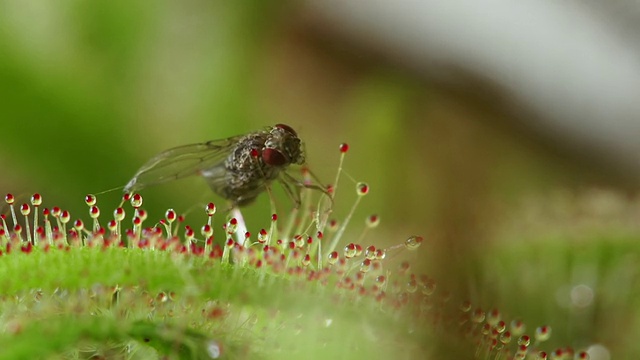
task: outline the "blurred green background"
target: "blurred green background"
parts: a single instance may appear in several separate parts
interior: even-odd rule
[[[247,1],[233,3],[195,1],[186,3],[131,1],[99,2],[70,1],[52,4],[3,0],[0,15],[0,95],[2,143],[0,189],[18,194],[42,193],[49,204],[55,203],[76,213],[84,211],[82,196],[124,185],[148,158],[169,147],[238,135],[280,122],[292,125],[306,143],[310,167],[328,184],[337,170],[338,144],[345,141],[351,144],[345,168],[357,180],[369,181],[373,190],[366,207],[379,212],[387,225],[421,233],[439,217],[449,218],[461,211],[476,216],[497,204],[509,206],[522,196],[557,186],[590,184],[589,172],[515,127],[488,106],[420,79],[413,74],[335,39],[321,38],[305,25],[298,6],[294,3]],[[145,190],[147,208],[153,212],[171,206],[184,210],[195,201],[208,201],[211,195],[201,179],[193,179]],[[100,196],[100,200],[115,203],[120,195],[117,191]],[[268,201],[262,196],[260,203],[247,211],[261,214]]]
[[[310,168],[328,183],[334,179],[339,157],[338,146],[342,141],[351,144],[344,168],[357,181],[367,181],[373,189],[354,218],[357,223],[373,212],[379,214],[383,221],[369,241],[396,245],[413,233],[425,236],[428,244],[416,258],[454,291],[471,296],[480,274],[470,275],[472,259],[485,257],[490,242],[500,238],[512,240],[522,233],[520,222],[537,224],[532,234],[564,234],[587,215],[586,228],[602,222],[600,205],[586,212],[581,205],[593,187],[612,192],[615,205],[607,217],[635,219],[637,191],[625,178],[567,154],[514,124],[495,104],[425,80],[401,66],[339,39],[327,38],[307,27],[298,2],[224,1],[96,1],[30,2],[1,0],[0,7],[0,192],[20,194],[42,193],[46,205],[69,209],[74,217],[86,218],[84,195],[123,186],[147,159],[166,148],[245,133],[277,123],[290,124],[305,142]],[[222,204],[197,177],[142,190],[151,219],[158,219],[169,206],[182,213],[210,200]],[[268,223],[268,199],[264,194],[245,214],[254,232]],[[335,217],[343,219],[355,196],[354,183],[345,176],[341,181]],[[122,193],[118,190],[98,196],[99,204],[107,213],[117,205]],[[621,233],[637,236],[637,222],[630,220],[609,223]],[[544,220],[548,209],[565,208],[563,217]],[[280,205],[291,206],[282,195]],[[354,227],[354,235],[365,222]]]
[[[340,39],[326,38],[307,25],[302,7],[298,3],[249,1],[233,2],[194,1],[189,3],[132,1],[98,2],[68,1],[55,4],[3,0],[0,15],[0,118],[2,129],[0,191],[27,194],[40,191],[49,206],[56,204],[79,217],[85,215],[84,195],[123,186],[147,159],[166,148],[245,133],[280,122],[294,126],[306,144],[310,168],[329,184],[338,167],[338,144],[347,141],[351,146],[344,168],[356,181],[367,181],[373,190],[354,219],[377,212],[383,220],[375,242],[399,243],[407,234],[424,234],[446,253],[460,251],[453,247],[483,247],[503,217],[521,206],[522,199],[543,196],[555,188],[574,190],[595,185],[612,186],[621,181],[598,167],[587,166],[520,128],[498,110],[497,105],[427,81],[408,70]],[[194,178],[143,190],[146,208],[156,220],[171,206],[182,213],[216,198],[201,179]],[[257,204],[246,209],[250,228],[262,227],[268,220],[268,200],[263,194]],[[345,177],[341,184],[335,217],[343,218],[355,196],[352,181]],[[120,190],[98,196],[104,212],[119,202]],[[279,204],[289,206],[285,197]]]

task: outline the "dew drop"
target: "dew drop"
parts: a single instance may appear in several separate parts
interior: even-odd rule
[[[409,271],[410,267],[410,263],[407,261],[403,261],[399,266],[399,271],[400,275],[404,275],[405,274]]]
[[[201,234],[206,238],[208,238],[212,236],[213,234],[213,229],[210,225],[206,224],[202,226],[201,230]]]
[[[191,227],[187,226],[185,228],[185,236],[188,244],[189,243],[194,239],[195,233]]]
[[[329,253],[327,258],[327,262],[332,265],[336,263],[338,261],[339,257],[339,255],[337,251],[332,251],[334,252]]]
[[[351,258],[355,256],[356,256],[357,251],[356,246],[354,243],[349,243],[351,244],[346,245],[344,249],[344,254],[346,258]]]
[[[310,264],[311,260],[311,258],[309,254],[307,254],[302,258],[301,263],[302,265],[306,267],[307,266]]]
[[[471,310],[472,306],[471,302],[467,300],[464,300],[460,305],[460,307],[459,307],[462,312],[468,312]]]
[[[95,196],[91,194],[87,194],[85,197],[85,203],[89,206],[94,206],[97,202],[97,200]]]
[[[205,207],[205,211],[208,216],[213,216],[216,212],[217,209],[216,208],[215,204],[210,202]]]
[[[541,326],[536,329],[535,337],[537,341],[541,342],[549,339],[551,335],[551,330],[550,326]]]
[[[305,243],[305,239],[300,235],[296,235],[295,237],[294,235],[294,243],[296,247],[301,248],[303,247]]]
[[[268,237],[268,234],[266,230],[265,229],[261,229],[258,234],[258,236],[257,238],[259,243],[263,244],[265,243]]]
[[[119,207],[114,210],[114,219],[117,221],[121,221],[125,219],[126,214],[123,208]]]
[[[117,229],[117,225],[118,223],[114,220],[110,220],[108,223],[108,227],[109,229],[112,233],[116,231]]]
[[[510,332],[508,331],[506,331],[500,335],[500,341],[504,344],[506,345],[507,344],[511,341],[512,337]]]
[[[93,205],[90,209],[90,217],[94,219],[97,219],[100,215],[100,211],[98,207],[99,206]]]
[[[371,269],[371,260],[369,259],[364,259],[361,264],[360,267],[360,272],[366,273],[367,272]]]
[[[585,351],[582,351],[577,354],[576,354],[575,358],[578,360],[589,360],[590,358],[589,354]]]
[[[42,203],[42,196],[38,193],[36,193],[32,195],[31,200],[31,204],[36,207],[41,205]]]
[[[364,182],[358,182],[356,185],[356,190],[358,195],[361,196],[367,195],[370,189],[368,184]]]
[[[521,335],[517,342],[519,346],[529,346],[531,342],[531,338],[527,335]]]
[[[499,322],[501,317],[500,312],[496,309],[492,309],[487,315],[487,323],[488,323],[492,326],[494,326]]]
[[[143,200],[142,196],[139,194],[137,193],[133,195],[130,200],[132,207],[136,208],[136,209],[142,206]]]
[[[381,260],[385,259],[386,255],[386,250],[384,249],[377,249],[375,253],[376,260]]]
[[[30,206],[28,204],[24,203],[21,207],[20,210],[23,216],[28,216],[30,214],[31,210]]]
[[[328,224],[328,230],[331,232],[336,232],[339,226],[339,222],[335,219],[331,219]]]
[[[238,223],[236,218],[231,218],[227,224],[226,229],[226,230],[228,234],[233,234],[236,232]]]
[[[5,197],[5,202],[10,205],[12,205],[14,203],[15,199],[14,195],[10,193],[7,193]]]
[[[510,326],[511,331],[513,335],[517,336],[522,335],[525,331],[525,325],[523,321],[519,319],[515,319],[511,321]]]
[[[341,145],[340,143],[339,149],[341,153],[346,153],[349,149],[349,145],[346,143],[342,143]]]
[[[408,281],[406,289],[408,293],[415,293],[417,290],[418,285],[416,280],[414,279],[412,279]]]
[[[479,308],[477,308],[473,313],[471,319],[473,322],[477,323],[481,323],[484,321],[485,317],[485,312]]]
[[[557,349],[551,353],[551,358],[554,359],[563,359],[565,355],[565,353],[563,349],[559,348],[560,349]]]
[[[421,236],[417,236],[413,235],[415,236],[411,236],[404,241],[404,245],[406,249],[413,251],[419,248],[422,242],[423,242],[423,238]]]
[[[70,220],[70,213],[66,210],[65,210],[61,212],[59,217],[61,222],[64,224],[68,223]]]
[[[355,244],[356,252],[355,256],[358,256],[362,255],[363,249],[361,245],[359,244]]]
[[[378,226],[380,221],[380,220],[379,216],[374,214],[375,215],[370,215],[366,220],[366,226],[370,228],[374,228]]]
[[[489,335],[491,332],[491,327],[488,323],[483,324],[483,325],[481,329],[481,333],[484,335]]]
[[[84,228],[84,224],[81,219],[77,219],[76,221],[75,219],[74,225],[73,225],[76,230],[78,230],[78,232],[82,231]]]
[[[514,355],[514,360],[523,360],[527,357],[526,356],[528,350],[528,346],[524,345],[518,345],[515,356]]]
[[[372,263],[372,269],[376,271],[380,271],[382,267],[381,262],[377,261]]]
[[[365,251],[365,258],[371,260],[377,259],[376,258],[376,249],[374,245],[371,245],[367,247]]]
[[[177,216],[176,212],[172,209],[168,209],[165,214],[166,221],[170,224],[176,220]]]
[[[423,282],[421,290],[423,294],[428,296],[433,294],[435,292],[436,288],[436,284],[435,280],[431,279],[427,279],[427,280]]]

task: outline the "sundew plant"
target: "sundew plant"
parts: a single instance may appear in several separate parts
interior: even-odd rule
[[[125,194],[119,207],[109,211],[101,208],[98,196],[86,195],[87,213],[81,216],[47,204],[39,193],[22,203],[11,194],[5,196],[6,209],[0,223],[0,359],[290,359],[442,359],[588,359],[589,353],[571,343],[559,346],[547,346],[553,330],[545,321],[532,325],[495,307],[485,307],[478,299],[462,298],[436,279],[420,271],[417,262],[429,248],[429,240],[415,234],[404,234],[391,245],[376,244],[374,235],[382,220],[374,213],[363,219],[352,218],[356,208],[374,193],[366,183],[341,179],[343,162],[349,146],[341,144],[337,176],[325,193],[310,188],[301,190],[301,206],[280,214],[273,204],[267,229],[247,229],[239,211],[218,211],[213,202],[202,206],[202,212],[189,214],[192,221],[200,221],[201,227],[184,226],[185,216],[170,208],[162,219],[149,219],[141,193]],[[333,218],[333,207],[344,206],[340,196],[355,191],[355,200],[344,218]],[[223,216],[225,225],[217,229],[212,219]],[[303,168],[304,181],[311,181]]]

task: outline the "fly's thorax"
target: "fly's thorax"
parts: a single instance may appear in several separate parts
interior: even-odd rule
[[[228,171],[236,173],[252,174],[257,172],[259,174],[263,165],[261,161],[256,161],[255,155],[252,152],[256,150],[261,151],[268,137],[268,133],[261,132],[259,133],[249,134],[239,140],[225,161],[225,167]]]

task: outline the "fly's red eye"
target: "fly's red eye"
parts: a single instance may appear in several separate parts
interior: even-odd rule
[[[286,164],[287,160],[285,156],[279,151],[274,149],[268,148],[262,152],[262,158],[265,163],[272,166],[282,166]]]
[[[297,136],[297,134],[290,126],[283,124],[276,124],[275,127],[282,129],[294,135],[295,136]]]

